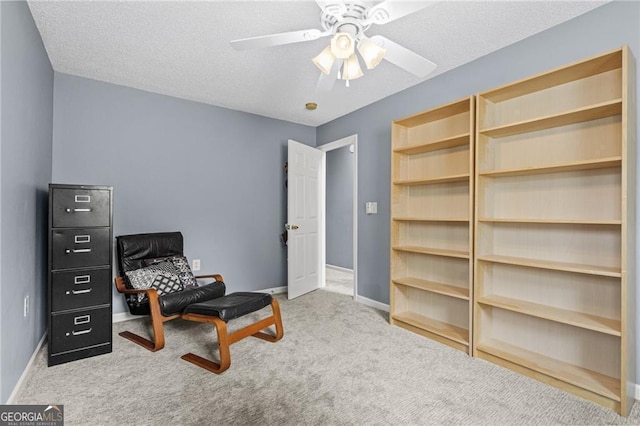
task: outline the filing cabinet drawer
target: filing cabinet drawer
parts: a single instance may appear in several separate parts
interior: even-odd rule
[[[64,272],[52,272],[51,297],[52,311],[58,311],[85,307],[110,303],[111,283],[111,272],[110,268],[105,268],[101,269],[83,270]]]
[[[90,228],[86,229],[56,229],[52,230],[52,270],[71,268],[101,266],[110,264],[110,228],[101,228],[93,229]]]
[[[106,227],[110,226],[110,190],[85,189],[75,188],[71,189],[63,188],[57,188],[53,190],[52,205],[52,227],[56,228],[63,227]]]
[[[111,308],[107,307],[61,314],[53,314],[51,321],[51,352],[58,353],[110,342],[111,336]]]

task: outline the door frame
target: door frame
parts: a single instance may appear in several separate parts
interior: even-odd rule
[[[322,213],[321,224],[320,242],[321,262],[321,289],[326,286],[326,197],[326,152],[332,151],[350,145],[354,145],[353,160],[353,194],[352,205],[353,215],[352,219],[353,223],[353,260],[354,290],[353,299],[357,301],[358,289],[357,271],[358,247],[358,162],[358,154],[357,133],[344,138],[315,147],[323,152],[323,156],[321,164],[320,189],[321,198],[320,203],[320,209]]]

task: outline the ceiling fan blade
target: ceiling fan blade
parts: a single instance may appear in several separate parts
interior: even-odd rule
[[[370,38],[373,42],[386,49],[386,53],[384,59],[413,74],[419,77],[424,77],[429,74],[437,68],[436,64],[408,49],[380,35],[375,35]]]
[[[435,1],[410,1],[386,0],[372,7],[367,14],[366,18],[369,23],[384,24],[418,11],[437,2]]]
[[[313,40],[330,35],[332,32],[323,32],[317,29],[312,29],[308,30],[302,30],[256,37],[241,39],[230,41],[231,46],[238,50],[262,48],[301,42]]]
[[[327,92],[331,91],[334,86],[337,79],[338,72],[341,67],[343,63],[343,59],[336,59],[333,65],[329,74],[321,72],[317,83],[316,90],[319,92]]]
[[[347,9],[344,0],[316,0],[316,2],[323,12],[336,16],[341,16],[345,13]]]

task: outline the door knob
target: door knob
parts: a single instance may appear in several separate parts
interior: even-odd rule
[[[285,227],[288,230],[294,230],[299,229],[299,226],[298,225],[294,225],[286,224]]]

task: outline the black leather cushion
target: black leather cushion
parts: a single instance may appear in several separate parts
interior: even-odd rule
[[[271,304],[272,298],[271,294],[250,292],[236,292],[223,297],[200,303],[191,304],[184,310],[184,314],[190,313],[218,317],[224,321],[228,321],[259,310]]]
[[[193,304],[197,304],[200,302],[211,301],[211,299],[223,298],[226,288],[223,282],[217,281],[213,283],[197,287],[192,287],[179,292],[167,294],[159,297],[160,310],[164,317],[183,312],[184,309]]]
[[[138,302],[135,294],[132,295],[128,293],[125,297],[131,315],[150,315],[150,309],[149,304],[147,299],[143,302]]]
[[[164,233],[154,233],[116,236],[117,245],[119,276],[125,276],[126,272],[144,267],[144,259],[148,259],[183,255],[183,235],[179,232],[168,232]]]

